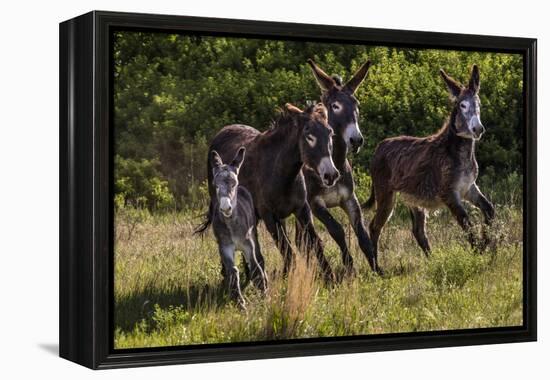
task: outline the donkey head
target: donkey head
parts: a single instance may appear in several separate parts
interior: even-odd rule
[[[245,148],[241,147],[236,154],[230,164],[224,164],[219,154],[215,151],[211,152],[213,176],[213,184],[216,190],[216,194],[219,211],[226,217],[230,218],[237,204],[237,199],[238,177],[239,170],[243,162],[245,154]]]
[[[440,70],[441,75],[447,86],[454,104],[454,109],[453,111],[456,116],[454,126],[456,135],[468,139],[479,140],[485,131],[485,129],[480,119],[480,100],[479,96],[480,82],[480,75],[478,65],[473,65],[468,86],[466,87],[454,79],[447,75],[443,69]]]
[[[333,186],[338,179],[340,175],[333,162],[332,157],[332,143],[333,129],[328,125],[327,111],[321,102],[309,107],[303,111],[292,105],[287,103],[286,108],[287,112],[292,115],[298,126],[301,126],[301,135],[299,139],[299,146],[302,162],[307,166],[315,171],[321,180],[324,186],[328,187]]]
[[[308,63],[311,67],[312,71],[317,82],[322,91],[322,95],[321,100],[328,110],[328,118],[330,126],[333,128],[337,136],[345,142],[347,147],[357,153],[365,141],[358,126],[359,115],[358,102],[354,94],[367,75],[371,62],[369,61],[363,64],[350,80],[344,85],[339,77],[335,76],[331,77],[315,64],[313,60],[309,59]]]

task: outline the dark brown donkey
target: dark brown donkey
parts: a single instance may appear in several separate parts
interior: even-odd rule
[[[326,108],[320,103],[302,111],[288,103],[270,129],[262,133],[252,127],[241,125],[230,125],[223,128],[214,138],[208,151],[217,151],[223,160],[230,160],[241,146],[245,147],[247,153],[238,175],[239,183],[250,191],[258,217],[264,221],[266,227],[276,242],[283,256],[285,274],[290,270],[293,254],[285,227],[285,219],[293,213],[298,222],[305,230],[307,244],[305,248],[307,252],[314,250],[325,277],[329,280],[333,280],[333,273],[329,264],[324,255],[322,243],[314,228],[311,211],[306,199],[305,181],[301,171],[304,166],[310,167],[327,187],[333,186],[340,175],[331,158],[333,130],[328,126]],[[211,199],[215,199],[215,190],[212,184],[211,169],[208,173],[208,182]],[[198,230],[206,229],[211,220],[212,208],[211,202],[207,220]],[[257,252],[257,258],[263,269],[263,257]],[[210,153],[208,167],[211,168]]]
[[[464,86],[440,70],[441,75],[447,86],[453,101],[453,109],[450,116],[444,125],[436,134],[423,138],[404,136],[386,139],[379,144],[375,151],[371,166],[373,189],[370,199],[366,202],[365,207],[371,207],[376,201],[376,213],[369,226],[372,240],[376,251],[381,230],[393,211],[396,193],[400,192],[403,200],[409,205],[413,224],[412,232],[418,243],[427,256],[430,251],[430,245],[425,230],[426,210],[447,206],[467,234],[473,247],[482,248],[475,239],[469,217],[463,205],[463,200],[467,200],[481,209],[486,223],[490,224],[494,216],[494,207],[481,192],[475,182],[478,174],[478,167],[475,157],[475,144],[481,137],[485,130],[480,120],[480,100],[478,95],[480,86],[479,68],[475,64],[472,69],[468,87]]]
[[[314,214],[326,227],[330,235],[340,247],[343,262],[348,272],[353,272],[353,260],[346,243],[346,236],[343,228],[337,220],[333,218],[328,209],[335,207],[340,207],[346,212],[358,240],[360,247],[373,270],[380,271],[378,267],[372,244],[363,222],[361,207],[354,192],[354,182],[351,167],[346,155],[350,151],[357,152],[362,145],[364,140],[358,125],[359,116],[358,103],[354,93],[367,75],[370,65],[370,61],[363,64],[351,79],[344,86],[338,77],[330,77],[311,60],[307,60],[322,91],[321,99],[328,111],[328,120],[335,133],[333,137],[333,149],[332,156],[334,164],[340,173],[340,177],[334,186],[326,187],[312,169],[304,167],[303,171],[307,187],[308,201]],[[298,245],[303,238],[302,231],[297,227],[296,237]]]

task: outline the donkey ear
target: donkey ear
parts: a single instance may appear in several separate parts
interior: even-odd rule
[[[211,153],[211,163],[213,168],[218,168],[222,166],[223,166],[223,162],[220,156],[217,152],[218,151],[213,150]]]
[[[480,88],[480,74],[478,66],[474,64],[472,67],[470,79],[468,87],[471,90],[475,93],[478,93]]]
[[[369,60],[364,63],[354,75],[346,84],[343,89],[350,94],[354,94],[357,89],[361,84],[366,77],[369,69],[371,65],[371,61]]]
[[[241,147],[237,152],[231,163],[231,166],[234,167],[238,174],[238,172],[244,160],[245,154],[246,149],[243,147]]]
[[[318,67],[312,59],[308,59],[307,62],[310,66],[312,70],[314,76],[318,84],[322,91],[327,91],[334,87],[335,83],[333,79],[325,73],[322,69]]]
[[[447,75],[445,71],[442,69],[440,69],[440,73],[447,86],[450,93],[455,98],[459,96],[463,88],[463,87],[459,82]]]
[[[301,114],[304,112],[298,108],[290,103],[286,103],[285,106],[286,110],[293,114]]]

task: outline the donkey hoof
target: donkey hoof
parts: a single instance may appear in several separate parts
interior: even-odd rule
[[[477,242],[473,245],[473,249],[476,254],[483,255],[488,249],[490,245],[491,244],[490,239],[483,239]]]
[[[346,266],[343,273],[344,277],[352,278],[356,276],[357,273],[354,267],[352,266]]]
[[[336,282],[336,277],[333,271],[328,271],[324,273],[324,279],[325,283],[330,284],[331,284]]]
[[[383,277],[385,274],[385,272],[381,267],[377,266],[375,270],[375,273],[380,276]]]
[[[255,281],[256,288],[260,291],[262,295],[265,295],[267,292],[267,281],[264,279],[259,279]]]
[[[246,303],[243,299],[237,301],[237,305],[242,311],[246,311],[247,310]]]

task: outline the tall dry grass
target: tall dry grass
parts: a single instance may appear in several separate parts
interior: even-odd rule
[[[308,265],[308,260],[301,255],[297,255],[288,274],[287,281],[278,286],[271,287],[268,293],[267,313],[265,331],[267,339],[286,339],[301,335],[304,324],[313,301],[319,289],[319,284],[316,278],[317,271],[315,265]]]

